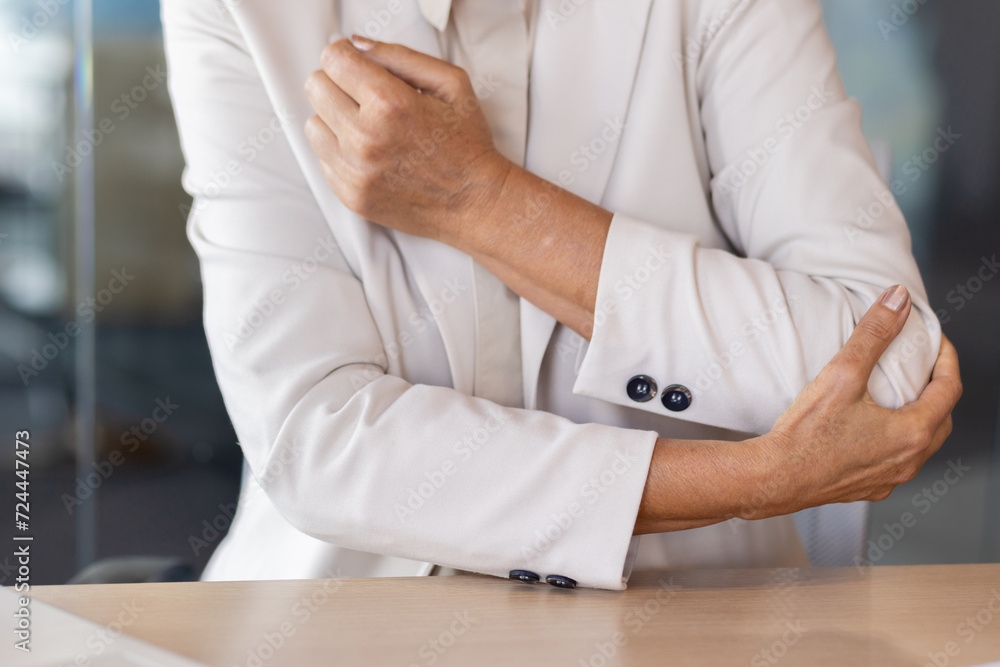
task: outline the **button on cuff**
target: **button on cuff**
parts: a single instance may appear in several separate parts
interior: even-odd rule
[[[682,385],[672,385],[664,390],[662,398],[662,403],[665,408],[673,412],[680,412],[689,408],[692,402],[693,398],[689,389]]]
[[[636,375],[629,380],[627,384],[626,391],[630,399],[636,402],[644,403],[653,399],[657,393],[657,384],[652,378],[646,375]]]
[[[533,572],[526,570],[511,570],[509,573],[509,579],[516,580],[529,584],[540,583],[541,580],[539,575]]]
[[[570,589],[576,588],[577,582],[571,578],[559,575],[548,575],[546,578],[546,582],[556,587]]]

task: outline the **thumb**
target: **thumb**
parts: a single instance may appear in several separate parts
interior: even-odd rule
[[[877,363],[889,345],[898,335],[904,326],[910,311],[911,303],[910,295],[904,286],[896,285],[886,290],[859,321],[854,331],[844,346],[831,361],[831,365],[846,366],[861,382],[860,391],[867,390],[867,383]]]
[[[462,77],[466,76],[461,68],[439,59],[411,49],[399,44],[381,42],[356,34],[350,37],[351,44],[368,58],[411,86],[423,92],[428,92],[450,104],[462,95]]]

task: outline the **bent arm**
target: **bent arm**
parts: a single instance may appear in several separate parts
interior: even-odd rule
[[[286,133],[302,119],[280,117],[270,103],[235,25],[220,18],[214,5],[192,1],[169,0],[162,5],[172,94],[187,164],[183,185],[195,197],[187,231],[201,263],[205,295],[205,327],[219,384],[250,469],[266,495],[292,526],[319,539],[361,551],[405,557],[504,577],[512,568],[563,574],[587,586],[621,589],[629,571],[628,555],[657,433],[578,423],[544,412],[510,409],[430,383],[412,382],[389,373],[384,341],[398,334],[373,317],[364,283],[353,275],[336,243],[341,226],[368,224],[346,211],[329,227],[282,133],[251,159],[241,157],[223,189],[213,177],[233,161],[243,141],[279,118]],[[370,237],[387,273],[403,270],[383,232]],[[395,299],[416,298],[402,286]]]
[[[719,224],[735,252],[702,247],[695,236],[671,231],[669,212],[658,225],[618,212],[612,221],[603,255],[596,306],[603,318],[594,331],[573,391],[693,421],[758,433],[767,432],[775,420],[847,341],[858,322],[885,289],[897,283],[907,286],[913,302],[908,321],[879,362],[867,385],[876,403],[893,409],[915,400],[926,385],[940,345],[940,326],[927,298],[911,249],[906,222],[878,172],[861,130],[861,113],[856,101],[846,98],[818,4],[807,0],[760,0],[750,4],[708,43],[692,71],[712,177],[710,195]],[[677,383],[691,389],[692,405],[683,412],[669,413],[659,401],[633,404],[623,391],[630,376],[641,373],[653,376],[663,386]],[[666,256],[647,283],[635,287],[621,280],[650,260],[650,247]],[[881,213],[871,225],[858,213],[869,209]],[[809,109],[808,119],[799,121],[801,108]]]
[[[693,71],[699,93],[699,106],[713,178],[710,193],[718,221],[737,253],[702,247],[693,235],[673,232],[668,213],[661,222],[642,220],[559,195],[544,213],[544,224],[520,225],[518,212],[541,191],[556,189],[515,171],[495,219],[512,221],[512,232],[501,240],[473,233],[461,246],[517,291],[589,340],[574,392],[691,421],[761,434],[846,341],[857,322],[885,288],[898,283],[908,287],[915,306],[901,335],[890,347],[869,382],[874,400],[888,408],[914,401],[927,382],[940,344],[940,330],[912,255],[905,220],[878,172],[863,136],[859,106],[844,93],[818,6],[806,1],[761,0],[751,4],[707,44]],[[625,389],[631,376],[650,375],[663,387],[681,383],[693,393],[691,408],[672,414],[657,400],[639,404],[628,399]],[[648,281],[638,285],[628,280],[646,262],[658,264]],[[809,119],[801,122],[794,114],[811,103]]]
[[[940,328],[929,304],[912,254],[906,223],[877,171],[861,130],[859,105],[845,96],[818,6],[809,0],[761,0],[748,4],[708,42],[686,72],[694,89],[712,180],[708,191],[716,218],[733,251],[702,247],[696,235],[673,231],[669,211],[652,221],[602,209],[495,156],[471,176],[472,190],[494,192],[471,216],[464,209],[431,231],[486,266],[516,292],[589,340],[573,392],[685,420],[756,433],[764,433],[795,396],[842,346],[861,317],[885,288],[898,283],[908,287],[915,305],[909,322],[871,377],[870,388],[877,403],[894,408],[915,399],[928,380],[940,341]],[[625,392],[630,377],[648,375],[662,388],[679,383],[691,390],[691,406],[673,413],[657,400],[636,404]],[[378,62],[420,57],[390,45],[377,45],[367,53]],[[700,3],[708,22],[722,3]],[[528,214],[546,201],[540,216]]]

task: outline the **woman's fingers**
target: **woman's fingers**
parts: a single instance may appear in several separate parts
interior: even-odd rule
[[[901,408],[897,413],[901,418],[920,421],[930,431],[937,431],[938,427],[948,418],[963,392],[959,371],[959,364],[956,350],[949,340],[942,335],[941,348],[932,375],[932,379],[917,400]]]
[[[339,141],[337,137],[324,120],[319,115],[314,115],[307,120],[305,128],[305,135],[311,147],[323,161],[339,160],[341,156]]]
[[[343,128],[352,126],[356,122],[359,112],[359,105],[328,77],[326,73],[321,70],[317,70],[310,75],[305,84],[305,91],[312,107],[328,126],[336,133],[341,132]]]
[[[409,86],[372,59],[367,57],[346,39],[341,39],[326,46],[321,57],[322,68],[331,81],[359,105],[364,105],[378,101],[388,95],[401,95],[408,91],[413,92]]]
[[[847,383],[851,386],[842,386],[837,388],[850,391],[858,399],[866,393],[869,379],[879,359],[904,326],[910,310],[910,299],[908,291],[900,284],[886,290],[865,314],[844,346],[834,357],[825,369],[828,374],[833,372],[839,384]]]
[[[461,69],[452,64],[408,48],[402,45],[379,42],[355,34],[349,40],[369,58],[381,65],[388,71],[414,88],[419,90],[428,92],[447,102],[453,102],[460,98],[465,91],[462,81],[468,77]]]

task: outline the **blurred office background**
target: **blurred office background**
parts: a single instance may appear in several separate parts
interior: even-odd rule
[[[96,556],[173,555],[200,570],[227,525],[227,507],[236,499],[242,458],[215,382],[200,319],[201,299],[197,261],[183,233],[188,199],[179,186],[183,165],[166,87],[157,3],[150,0],[94,0],[94,126],[81,147],[73,126],[73,3],[0,0],[0,319],[0,438],[11,439],[18,430],[31,430],[31,518],[36,541],[32,583],[64,583],[78,570],[75,548],[79,504],[97,498]],[[982,281],[980,267],[1000,252],[1000,110],[1000,4],[984,0],[824,0],[824,11],[847,87],[865,107],[865,131],[895,181],[932,302],[960,353],[966,392],[955,414],[955,435],[916,479],[873,508],[870,535],[878,549],[868,555],[877,564],[1000,561],[1000,482],[995,462],[1000,368],[1000,280]],[[94,314],[97,328],[97,460],[81,478],[74,461],[75,364],[73,328]],[[74,175],[82,151],[94,155],[96,305],[79,304],[74,298]],[[10,499],[16,490],[10,448],[0,460],[0,491]],[[918,519],[902,538],[884,539],[884,523],[897,523],[906,511]],[[961,136],[941,152],[933,147],[936,136],[949,131]],[[947,483],[944,471],[959,464],[970,469],[954,484]],[[10,583],[14,570],[0,556],[0,583]],[[0,526],[0,539],[10,539],[11,521]]]

